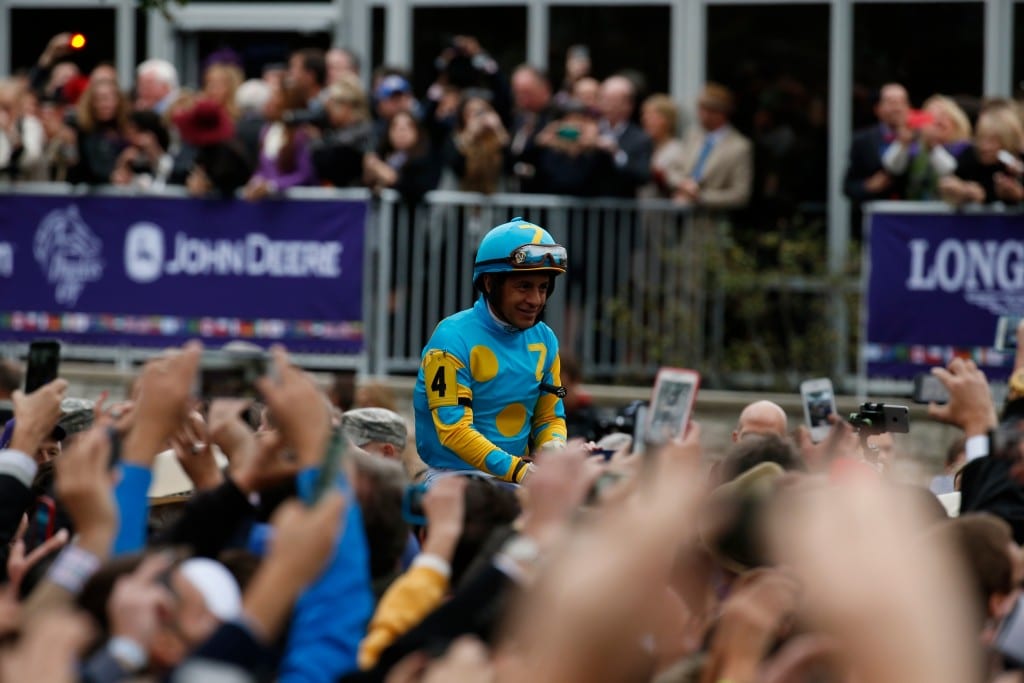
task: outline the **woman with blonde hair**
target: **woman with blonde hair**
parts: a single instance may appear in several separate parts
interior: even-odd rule
[[[939,185],[943,198],[954,204],[1001,202],[1015,204],[1024,199],[1024,188],[1020,180],[1024,172],[1022,153],[1024,149],[1024,126],[1015,108],[1002,102],[997,102],[984,107],[978,118],[973,144],[964,151],[957,160],[955,175],[943,178]]]
[[[203,73],[203,97],[215,101],[225,109],[233,120],[237,120],[239,112],[235,96],[236,92],[243,81],[242,71],[235,65],[221,63],[213,63]]]
[[[684,146],[678,135],[679,109],[673,100],[666,94],[657,93],[650,96],[643,102],[641,109],[641,120],[643,128],[652,141],[653,149],[651,164],[651,174],[652,182],[640,190],[643,197],[657,197],[670,198],[674,192],[668,181],[672,169],[683,165]]]
[[[93,184],[108,184],[120,154],[128,144],[127,137],[127,121],[131,104],[119,89],[115,81],[105,78],[92,78],[77,104],[75,126],[78,132],[78,156],[79,162],[72,172],[70,178],[73,182],[83,182]]]
[[[927,99],[918,115],[918,124],[898,132],[898,139],[887,148],[883,155],[883,165],[888,172],[896,176],[907,174],[905,198],[911,200],[932,200],[940,197],[939,182],[954,173],[958,164],[957,159],[970,145],[972,129],[968,117],[959,105],[949,97],[937,94]]]

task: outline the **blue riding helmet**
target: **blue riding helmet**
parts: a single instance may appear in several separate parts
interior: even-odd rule
[[[480,243],[476,256],[473,274],[473,283],[478,283],[481,276],[486,273],[497,273],[518,271],[547,272],[555,276],[565,273],[567,266],[567,254],[564,247],[557,244],[545,229],[517,217],[490,230]]]

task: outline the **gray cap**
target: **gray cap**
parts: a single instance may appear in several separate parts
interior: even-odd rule
[[[360,408],[345,412],[342,417],[342,425],[345,432],[354,444],[361,447],[370,442],[382,442],[391,444],[400,450],[405,450],[407,439],[407,426],[402,416],[390,410],[379,408]]]
[[[88,429],[92,426],[94,416],[93,412],[94,402],[90,400],[81,398],[64,398],[61,403],[61,416],[58,424],[68,436]]]

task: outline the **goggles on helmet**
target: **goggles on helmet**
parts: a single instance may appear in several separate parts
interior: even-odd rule
[[[487,265],[503,263],[507,263],[515,269],[554,269],[565,271],[567,267],[567,253],[564,246],[553,244],[527,244],[516,248],[507,258],[493,259],[481,262],[476,265]]]

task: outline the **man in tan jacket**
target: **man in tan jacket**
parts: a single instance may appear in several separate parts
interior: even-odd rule
[[[715,209],[734,209],[743,207],[748,203],[751,193],[753,170],[752,143],[729,124],[729,119],[733,106],[733,98],[729,89],[714,83],[706,83],[698,100],[697,114],[700,126],[693,126],[683,141],[684,149],[678,165],[668,169],[668,179],[676,188],[674,199],[679,202]]]

